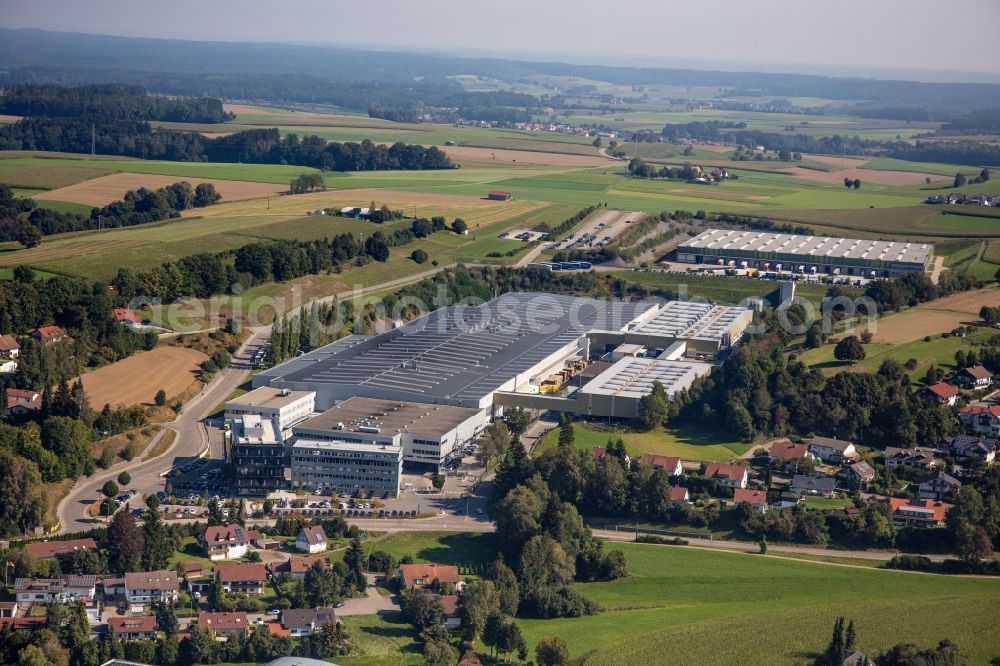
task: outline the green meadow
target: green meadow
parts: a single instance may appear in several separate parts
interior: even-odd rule
[[[627,453],[631,456],[640,456],[645,453],[679,457],[683,460],[695,462],[728,462],[741,455],[750,448],[747,444],[733,441],[729,438],[687,427],[660,428],[647,432],[635,432],[623,430],[603,429],[579,423],[573,425],[575,446],[587,450],[596,447],[604,448],[610,439],[620,438],[624,441]],[[531,450],[535,455],[556,446],[558,442],[559,429],[552,429]]]

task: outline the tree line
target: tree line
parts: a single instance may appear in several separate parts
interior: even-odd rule
[[[62,213],[39,205],[32,199],[14,198],[12,190],[8,186],[0,184],[0,241],[17,241],[26,247],[33,247],[39,244],[44,236],[75,231],[132,226],[179,217],[180,212],[188,209],[212,205],[222,199],[212,183],[201,183],[193,188],[186,180],[155,190],[144,188],[127,191],[121,200],[115,201],[101,208],[94,208],[89,216],[71,213]]]
[[[220,99],[209,97],[177,97],[151,96],[139,85],[123,83],[107,83],[75,87],[67,87],[51,84],[24,84],[11,86],[0,95],[0,113],[19,116],[34,116],[139,121],[160,121],[198,123],[221,123],[236,118],[233,114],[225,112]]]
[[[455,166],[447,155],[436,147],[427,147],[398,142],[389,147],[366,140],[359,143],[329,142],[315,135],[300,138],[293,133],[282,139],[278,128],[247,130],[210,139],[199,133],[154,129],[145,121],[126,120],[113,122],[102,119],[93,122],[78,118],[31,116],[0,128],[0,150],[33,150],[90,153],[93,139],[98,154],[137,157],[146,159],[235,163],[291,164],[331,171],[413,170],[449,169]]]

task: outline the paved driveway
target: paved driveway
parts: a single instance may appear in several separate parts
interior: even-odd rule
[[[360,615],[370,615],[385,611],[400,611],[398,595],[384,596],[380,594],[376,588],[376,576],[372,574],[366,574],[368,581],[366,596],[344,600],[344,605],[336,610],[337,616]]]

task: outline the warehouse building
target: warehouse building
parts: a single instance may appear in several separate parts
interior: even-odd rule
[[[868,278],[896,277],[915,272],[926,272],[934,252],[931,244],[895,241],[851,239],[750,231],[713,229],[704,232],[680,245],[676,252],[677,262],[703,264],[789,273],[856,276]]]
[[[493,392],[518,390],[562,367],[568,359],[589,357],[588,331],[601,330],[622,333],[637,319],[658,309],[655,303],[628,303],[540,293],[508,293],[480,306],[447,306],[399,327],[371,337],[351,336],[255,375],[252,386],[316,392],[316,409],[325,410],[353,396],[483,409],[491,408]]]

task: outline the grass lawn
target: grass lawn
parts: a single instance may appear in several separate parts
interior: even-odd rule
[[[809,496],[805,498],[804,504],[806,508],[817,509],[835,509],[854,506],[853,501],[845,497],[838,497],[830,498]]]
[[[411,555],[417,563],[453,564],[459,566],[463,574],[472,573],[493,562],[496,555],[496,539],[492,533],[475,533],[436,531],[397,532],[384,538],[365,541],[364,546],[367,553],[376,550],[381,550],[389,553],[398,560],[405,555]],[[343,559],[343,550],[331,554],[331,560]]]
[[[342,666],[417,666],[424,664],[422,653],[422,644],[416,641],[416,630],[403,618],[401,613],[386,613],[388,614],[346,616],[342,618],[353,647],[351,657],[336,657],[336,663]]]
[[[686,461],[705,462],[722,462],[729,461],[749,450],[749,445],[731,441],[723,436],[718,436],[685,427],[659,429],[648,432],[632,432],[612,430],[600,430],[584,424],[574,424],[575,444],[580,448],[604,447],[610,438],[622,437],[630,456],[636,456],[647,453],[676,456]],[[533,451],[537,453],[556,446],[559,434],[558,429],[553,429],[545,435]]]
[[[1000,581],[921,575],[843,567],[742,554],[635,544],[608,545],[612,549],[622,549],[628,557],[630,576],[619,582],[578,584],[578,589],[610,610],[597,616],[570,619],[521,621],[527,645],[534,646],[542,636],[561,636],[567,641],[572,655],[588,665],[679,663],[726,665],[769,663],[808,664],[825,645],[835,618],[841,614],[856,621],[859,648],[876,653],[904,640],[930,647],[946,637],[955,641],[972,663],[986,663],[1000,652],[1000,638],[992,628],[992,612],[1000,595]]]

